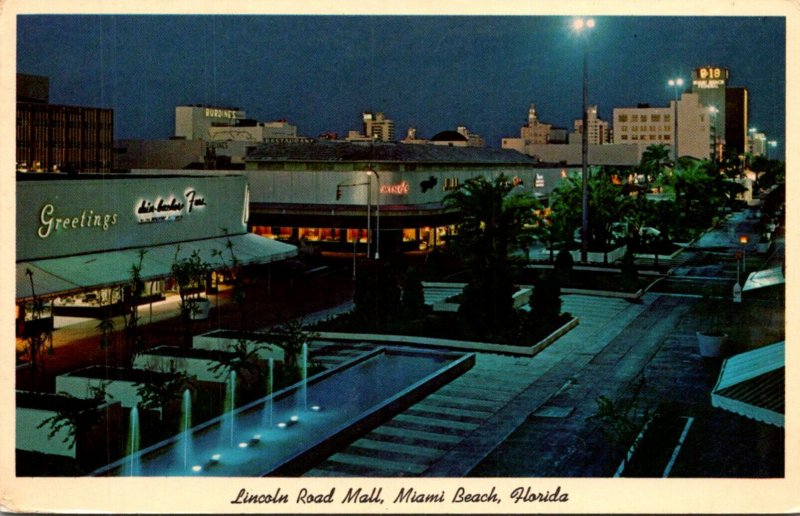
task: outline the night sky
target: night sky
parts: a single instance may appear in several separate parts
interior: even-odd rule
[[[174,106],[185,104],[209,104],[241,108],[260,122],[282,118],[297,126],[300,135],[315,137],[323,131],[337,131],[342,138],[349,129],[361,129],[360,114],[363,110],[383,111],[394,120],[398,139],[404,137],[409,126],[417,127],[418,136],[427,137],[462,124],[484,137],[488,145],[499,148],[501,137],[518,137],[530,103],[535,103],[541,121],[570,129],[574,118],[580,118],[583,40],[572,32],[570,17],[552,16],[150,16],[23,15],[18,18],[17,72],[50,76],[50,103],[114,108],[116,138],[167,138],[174,133]],[[690,85],[692,69],[709,64],[730,69],[730,86],[748,87],[751,100],[750,124],[780,143],[775,158],[784,152],[786,25],[783,17],[607,17],[596,17],[596,26],[589,36],[589,103],[598,105],[601,117],[611,122],[611,109],[643,103],[664,107],[674,95],[666,80],[680,75]]]

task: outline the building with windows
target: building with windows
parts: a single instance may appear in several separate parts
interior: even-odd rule
[[[726,90],[729,77],[729,69],[716,66],[705,66],[692,70],[692,85],[691,92],[697,94],[700,104],[712,110],[712,132],[720,145],[725,145],[726,111]]]
[[[175,137],[191,140],[212,140],[211,133],[211,127],[230,127],[235,126],[237,122],[246,119],[246,112],[236,107],[223,107],[197,104],[179,106],[175,107]]]
[[[611,137],[608,123],[600,118],[599,119],[597,106],[589,106],[587,109],[587,136],[589,145],[599,145],[606,144],[611,142]],[[569,144],[580,144],[582,140],[583,119],[576,119],[574,122],[574,130],[569,136]]]
[[[385,117],[384,113],[380,112],[362,112],[363,131],[363,135],[376,141],[388,142],[395,141],[395,130],[393,121]]]
[[[710,115],[706,107],[700,104],[698,94],[683,93],[679,101],[671,101],[669,107],[654,107],[644,104],[629,108],[623,107],[613,109],[613,140],[615,144],[644,144],[644,147],[655,144],[663,144],[672,147],[676,146],[675,127],[678,131],[677,137],[678,155],[700,158],[709,157],[711,150],[710,144],[712,132]],[[677,112],[677,125],[674,121]]]
[[[329,251],[366,253],[370,245],[374,254],[380,240],[380,253],[393,253],[428,249],[442,244],[461,216],[445,205],[444,197],[472,177],[482,176],[491,179],[503,174],[521,190],[545,199],[569,171],[566,167],[542,166],[537,160],[514,151],[462,146],[412,145],[396,143],[377,143],[371,146],[344,142],[317,142],[294,144],[264,144],[248,155],[245,172],[250,186],[250,226],[257,234]]]
[[[45,77],[19,74],[17,78],[16,127],[16,169],[20,172],[62,171],[71,173],[90,172],[111,172],[113,168],[113,132],[114,126],[113,109],[49,104],[49,79]]]
[[[295,255],[296,247],[256,236],[247,232],[248,190],[245,177],[239,173],[195,173],[177,174],[173,171],[153,171],[149,174],[68,175],[64,174],[18,174],[16,184],[16,292],[18,332],[24,333],[25,324],[35,315],[30,305],[35,295],[39,300],[48,300],[49,313],[58,314],[61,309],[95,311],[104,306],[116,306],[124,300],[124,286],[131,283],[131,267],[138,262],[142,250],[141,274],[145,297],[152,298],[163,294],[167,288],[164,280],[171,276],[174,260],[184,258],[195,252],[214,268],[223,268],[218,252],[227,252],[229,242],[241,264],[267,263]]]

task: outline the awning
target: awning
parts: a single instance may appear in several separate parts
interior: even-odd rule
[[[731,357],[725,360],[717,383],[711,394],[712,405],[759,421],[781,427],[784,427],[785,409],[785,343],[783,341]]]
[[[785,284],[785,278],[781,267],[776,267],[778,268],[767,269],[754,272],[749,275],[743,287],[742,292],[777,285]]]
[[[35,291],[36,296],[46,296],[58,293],[68,293],[123,284],[130,281],[132,265],[139,263],[139,248],[16,263],[16,299],[30,299]],[[231,258],[228,241],[232,244],[233,253],[241,265],[263,264],[282,260],[296,255],[298,251],[295,246],[287,244],[253,234],[247,234],[147,247],[142,263],[141,278],[146,281],[170,276],[177,249],[179,259],[188,257],[195,251],[214,269],[220,269],[230,264]],[[29,269],[33,274],[33,292],[28,274]]]

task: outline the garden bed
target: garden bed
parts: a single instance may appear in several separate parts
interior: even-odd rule
[[[583,270],[575,267],[567,276],[561,286],[561,294],[570,294],[605,295],[621,294],[625,297],[639,297],[653,281],[651,277],[639,277],[623,280],[623,274],[615,267],[610,267],[605,271],[598,267],[594,267],[589,270]],[[520,274],[521,283],[536,284],[553,272],[551,268],[526,267]]]
[[[692,422],[692,418],[680,417],[673,414],[656,414],[644,427],[627,453],[626,461],[621,464],[615,476],[630,478],[663,478],[668,476]]]

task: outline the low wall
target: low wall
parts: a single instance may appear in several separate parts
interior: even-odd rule
[[[214,331],[209,333],[194,336],[192,342],[193,348],[202,349],[224,351],[228,351],[240,339],[217,336],[213,335]],[[257,353],[258,358],[265,361],[271,358],[276,361],[283,362],[285,354],[283,348],[277,345],[254,341],[245,339],[245,343],[249,346],[261,346]]]
[[[222,370],[215,373],[208,370],[219,362],[213,360],[207,359],[187,357],[180,357],[143,353],[136,356],[133,367],[161,372],[169,371],[173,364],[177,371],[183,372],[189,376],[194,376],[198,381],[224,383],[227,379]]]
[[[557,340],[566,333],[579,324],[578,318],[573,318],[563,326],[552,333],[544,339],[530,346],[518,346],[503,344],[415,336],[347,333],[341,332],[319,332],[319,338],[325,340],[332,340],[356,342],[373,342],[377,343],[463,350],[525,356],[532,356],[538,353]]]

